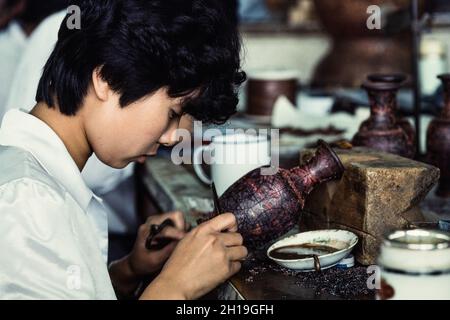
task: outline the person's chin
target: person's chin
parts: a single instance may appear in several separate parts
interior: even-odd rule
[[[138,157],[136,161],[137,162],[141,164],[144,164],[146,161],[148,157],[149,156],[143,156],[145,155]]]
[[[129,164],[133,162],[133,160],[123,159],[125,160],[120,160],[112,162],[106,163],[109,166],[114,169],[123,169],[129,165]]]
[[[121,169],[125,169],[123,168],[127,167],[130,162],[128,162],[124,164],[118,164],[110,165],[111,168],[120,170]]]
[[[114,169],[121,169],[125,168],[128,164],[133,162],[127,159],[115,159],[107,158],[97,155],[97,157],[103,164]]]

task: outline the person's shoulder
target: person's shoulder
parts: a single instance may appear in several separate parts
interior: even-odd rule
[[[11,22],[9,25],[4,28],[5,29],[0,30],[0,39],[1,41],[5,41],[5,40],[9,42],[11,40],[12,34],[12,30],[13,26]]]
[[[0,146],[0,162],[2,166],[0,170],[0,190],[6,191],[6,189],[19,188],[24,191],[27,189],[34,189],[38,187],[48,190],[48,194],[63,200],[65,197],[65,190],[53,177],[52,178],[33,156],[32,154],[20,148]]]
[[[22,49],[26,46],[26,36],[20,28],[17,23],[10,23],[10,25],[0,32],[0,56],[6,56],[14,54],[16,57],[18,54],[17,50]]]
[[[43,20],[30,36],[29,43],[36,43],[36,40],[40,44],[47,45],[46,42],[50,46],[54,45],[56,42],[58,34],[58,30],[60,29],[61,24],[64,19],[66,15],[66,11],[65,10],[55,13]],[[44,43],[41,41],[44,39]]]
[[[4,28],[6,29],[0,30],[0,45],[1,45],[5,43],[6,44],[7,40],[8,42],[10,37],[10,33],[8,29],[9,28]]]
[[[67,232],[71,232],[71,224],[69,214],[71,209],[65,189],[54,180],[31,154],[19,148],[0,146],[0,163],[2,163],[0,171],[0,224],[16,231],[26,233],[33,232],[32,225],[36,226],[39,237],[48,237],[52,236],[61,230]],[[4,239],[2,235],[0,239]]]

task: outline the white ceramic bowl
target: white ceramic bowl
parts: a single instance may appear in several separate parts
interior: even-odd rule
[[[299,245],[308,243],[333,247],[339,250],[335,252],[318,256],[322,270],[330,268],[334,266],[347,256],[358,242],[358,238],[354,233],[344,230],[330,229],[328,230],[320,230],[300,233],[284,238],[273,244],[267,251],[267,256],[280,265],[287,268],[305,272],[310,271],[315,271],[313,258],[307,258],[292,260],[286,260],[274,258],[269,254],[271,251],[281,247],[293,245]]]
[[[272,81],[299,80],[300,76],[300,72],[297,70],[280,68],[282,69],[259,69],[247,70],[247,75],[249,80]]]

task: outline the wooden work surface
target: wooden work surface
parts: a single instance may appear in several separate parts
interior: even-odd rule
[[[176,166],[168,158],[157,157],[149,160],[145,166],[145,171],[141,177],[150,197],[160,211],[165,212],[179,209],[185,213],[187,221],[195,226],[197,218],[204,212],[212,211],[213,206],[211,190],[199,181],[190,166]],[[341,296],[324,292],[317,286],[310,283],[306,286],[302,284],[298,277],[294,275],[287,275],[279,270],[272,270],[271,263],[266,260],[263,264],[268,266],[263,272],[259,271],[255,272],[255,265],[259,266],[257,261],[250,264],[245,263],[241,271],[231,279],[217,291],[217,298],[226,300],[241,299],[255,300],[304,299],[370,299],[374,297],[373,291],[367,294],[359,294],[355,296]],[[343,284],[351,281],[353,277],[350,273],[340,280]],[[325,269],[324,274],[329,271]]]

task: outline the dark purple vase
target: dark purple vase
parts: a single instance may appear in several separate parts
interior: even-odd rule
[[[353,139],[353,145],[358,146],[363,146],[385,152],[396,154],[404,157],[411,158],[414,156],[414,145],[410,142],[406,133],[398,124],[395,113],[396,107],[396,97],[400,84],[392,82],[380,82],[366,81],[362,86],[368,93],[370,103],[371,115],[367,120],[362,123],[358,132]]]
[[[394,112],[397,116],[397,123],[406,133],[408,137],[408,143],[414,147],[414,155],[416,152],[415,148],[416,144],[416,132],[414,127],[409,120],[403,117],[398,116],[397,100],[396,99],[394,108]],[[403,87],[408,77],[404,74],[398,73],[400,74],[372,74],[368,76],[368,80],[373,82],[392,83],[396,83]]]
[[[431,122],[427,132],[427,154],[429,162],[436,166],[441,170],[441,174],[439,186],[437,190],[437,195],[443,197],[450,197],[450,74],[445,74],[438,77],[443,81],[445,99],[445,104],[440,117],[435,119]]]
[[[344,171],[343,165],[333,150],[324,141],[320,141],[315,156],[306,164],[289,170],[281,169],[274,175],[261,175],[261,169],[256,169],[250,172],[227,189],[218,201],[223,212],[232,212],[237,218],[239,232],[243,235],[245,246],[251,249],[262,246],[286,233],[298,223],[300,216],[300,212],[304,205],[307,195],[318,185],[327,181],[340,178]],[[206,219],[213,218],[216,214],[212,213]]]

